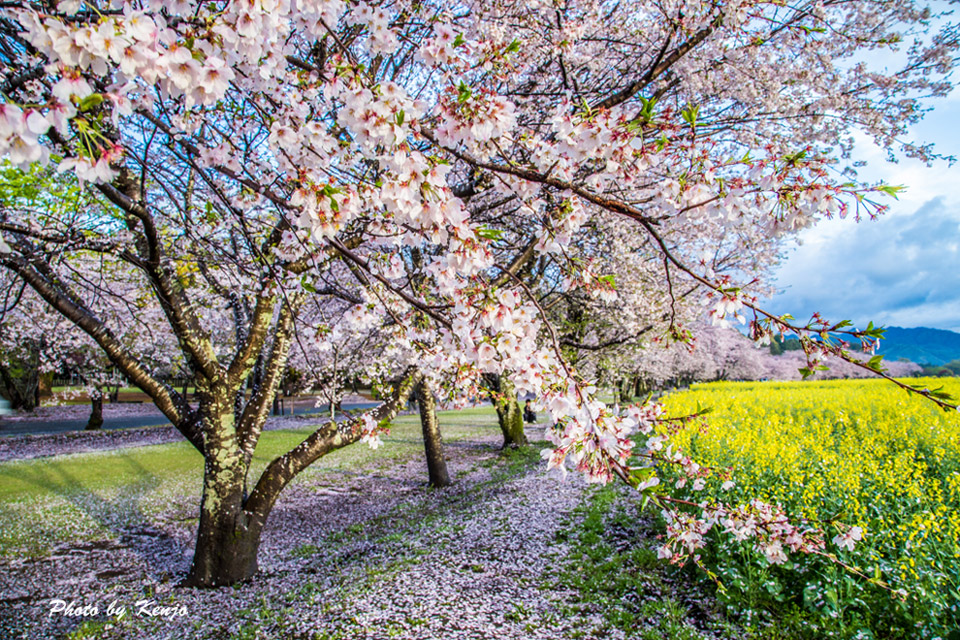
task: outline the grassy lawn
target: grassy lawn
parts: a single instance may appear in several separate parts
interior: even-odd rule
[[[202,480],[203,458],[186,442],[0,463],[0,554],[45,554],[53,544],[67,540],[101,538],[129,526],[145,525],[163,515],[185,521],[196,517]],[[328,474],[341,474],[355,469],[367,474],[388,467],[399,460],[423,454],[419,416],[399,416],[393,423],[390,434],[382,437],[384,445],[375,451],[359,443],[334,452],[317,461],[293,482],[300,483]],[[438,413],[444,440],[451,443],[499,432],[494,409],[487,407]],[[311,432],[312,426],[299,429],[264,432],[255,454],[250,477],[253,483],[270,460],[294,447]]]

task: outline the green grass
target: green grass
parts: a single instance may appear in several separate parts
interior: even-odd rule
[[[615,485],[608,485],[594,490],[574,513],[568,526],[557,533],[558,541],[570,543],[566,556],[559,563],[559,570],[550,576],[546,587],[570,589],[579,595],[565,602],[566,613],[590,614],[598,611],[601,617],[595,629],[581,629],[582,637],[604,637],[616,629],[642,639],[698,640],[704,637],[691,623],[691,609],[671,594],[664,580],[664,572],[677,573],[660,562],[647,542],[643,524],[635,500],[626,500],[622,488]]]
[[[147,524],[159,514],[172,512],[175,520],[187,521],[195,516],[202,484],[203,459],[188,442],[168,444],[0,463],[0,553],[14,553],[25,547],[31,555],[43,555],[56,541],[97,538],[124,526]],[[423,446],[418,415],[397,417],[381,448],[375,450],[358,443],[330,453],[316,462],[293,482],[358,468],[368,472],[386,468],[400,460],[422,454]],[[438,412],[444,440],[451,443],[499,432],[493,408],[484,407],[460,412]],[[250,477],[252,483],[271,460],[296,446],[311,432],[313,427],[264,432],[254,456]]]

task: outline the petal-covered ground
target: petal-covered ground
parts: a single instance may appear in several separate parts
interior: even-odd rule
[[[639,501],[623,490],[590,488],[574,477],[562,480],[545,475],[536,446],[501,452],[499,432],[488,411],[467,415],[443,415],[452,486],[436,491],[425,486],[426,470],[416,433],[416,417],[400,418],[391,438],[394,455],[370,456],[365,451],[310,471],[281,497],[262,539],[259,574],[248,584],[212,590],[183,589],[175,585],[189,567],[197,510],[195,481],[178,484],[158,477],[145,460],[136,481],[121,491],[65,491],[57,484],[53,497],[40,494],[4,505],[0,524],[36,528],[40,518],[65,525],[65,531],[43,531],[44,544],[29,545],[25,535],[7,534],[0,562],[0,637],[9,638],[407,638],[728,638],[727,626],[698,588],[654,560],[652,525],[639,513]],[[50,612],[54,598],[99,609],[96,615],[74,617]],[[145,616],[136,603],[143,599],[168,610]],[[111,602],[126,609],[122,617],[106,614]],[[131,461],[154,447],[125,450]],[[47,476],[34,469],[34,489]],[[80,514],[75,530],[66,524],[71,515]],[[531,439],[542,437],[539,427],[527,430]],[[110,454],[86,454],[92,463]]]

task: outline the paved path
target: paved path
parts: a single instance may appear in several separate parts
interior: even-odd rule
[[[87,417],[80,419],[32,419],[13,421],[0,421],[0,437],[9,436],[47,434],[84,430],[87,423]],[[102,429],[109,430],[138,428],[165,425],[169,424],[169,420],[161,413],[151,415],[106,417]],[[326,411],[316,407],[312,402],[302,404],[294,408],[293,415],[303,415],[313,413],[321,413],[325,415]],[[342,406],[347,410],[363,409],[375,407],[378,403],[368,402],[366,403],[346,403]],[[290,415],[290,409],[288,405],[286,415]]]

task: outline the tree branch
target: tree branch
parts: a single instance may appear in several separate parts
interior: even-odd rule
[[[300,444],[289,452],[273,460],[262,474],[257,484],[244,505],[244,510],[254,517],[264,521],[282,489],[300,472],[319,458],[333,450],[340,448],[358,441],[362,435],[362,418],[356,418],[345,424],[337,425],[332,420],[313,433]],[[412,368],[407,370],[401,382],[395,389],[391,400],[383,404],[367,413],[378,423],[391,420],[407,402],[423,375],[417,370]]]
[[[0,256],[0,264],[17,274],[39,294],[48,304],[90,336],[103,350],[114,365],[135,385],[149,395],[156,405],[171,422],[200,452],[204,452],[202,435],[193,416],[193,412],[186,400],[170,387],[153,377],[100,320],[88,310],[76,304],[71,296],[32,268],[23,260],[8,253]]]

